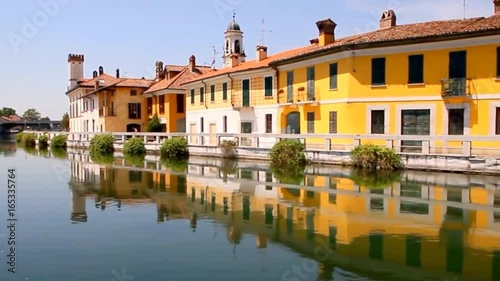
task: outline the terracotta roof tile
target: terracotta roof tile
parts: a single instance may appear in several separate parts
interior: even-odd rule
[[[145,88],[149,88],[154,82],[153,80],[149,79],[126,78],[123,78],[121,82],[118,83],[114,86],[119,87],[132,87]]]
[[[79,83],[78,86],[95,86],[96,81],[103,80],[104,80],[104,86],[108,86],[112,84],[114,84],[121,81],[123,79],[121,78],[117,78],[104,73],[94,78],[85,80],[85,81]]]
[[[351,46],[365,46],[372,43],[393,42],[408,40],[419,39],[452,35],[457,35],[491,30],[500,31],[500,16],[493,16],[486,18],[482,17],[459,20],[451,20],[435,21],[402,25],[397,25],[391,28],[374,31],[337,39],[334,43],[324,46],[317,45],[312,48],[306,49],[302,52],[285,56],[276,59],[271,63],[277,63],[286,61],[290,59],[294,59],[332,49],[332,51],[336,49],[342,50],[342,47]]]
[[[208,67],[202,66],[197,66],[195,72],[190,72],[188,66],[184,66],[180,73],[171,79],[165,79],[160,81],[152,86],[146,91],[143,93],[150,93],[167,89],[175,89],[177,90],[182,89],[186,89],[182,84],[190,80],[203,75],[213,72],[214,70]]]
[[[270,55],[265,59],[258,61],[259,60],[254,60],[243,62],[238,65],[234,67],[223,68],[217,70],[213,70],[207,73],[197,77],[193,77],[193,78],[182,83],[184,85],[197,81],[204,79],[216,77],[222,75],[227,75],[228,73],[232,73],[251,70],[268,67],[270,62],[277,60],[283,57],[293,56],[309,50],[315,48],[315,46],[312,45],[289,50],[271,55]]]

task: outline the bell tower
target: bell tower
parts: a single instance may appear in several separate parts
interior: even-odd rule
[[[84,55],[80,54],[69,54],[68,57],[69,71],[69,75],[68,90],[73,89],[77,84],[78,80],[83,79],[84,73]]]
[[[225,36],[225,41],[223,50],[223,66],[224,68],[228,67],[235,66],[232,60],[236,55],[238,62],[244,62],[246,57],[243,42],[243,33],[239,25],[235,20],[235,13],[233,13],[233,19],[229,24],[224,34]]]

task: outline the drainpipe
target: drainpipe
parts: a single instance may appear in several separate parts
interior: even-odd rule
[[[227,74],[228,77],[231,81],[230,89],[231,89],[230,93],[231,97],[231,103],[233,107],[234,105],[232,92],[233,90],[233,79],[230,75],[230,73]]]
[[[206,93],[207,91],[206,84],[203,79],[202,81],[201,79],[201,82],[204,86],[204,94],[203,92],[204,98],[204,104],[206,109],[208,109],[207,103],[206,99],[207,99]]]

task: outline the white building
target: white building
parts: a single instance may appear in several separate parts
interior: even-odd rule
[[[186,125],[188,133],[205,133],[218,134],[222,133],[235,134],[241,133],[256,134],[280,133],[281,129],[277,121],[279,112],[277,86],[277,71],[269,66],[270,62],[281,57],[284,53],[267,56],[267,47],[257,45],[256,60],[245,61],[246,56],[243,44],[243,32],[233,16],[233,20],[229,25],[224,35],[224,41],[223,68],[195,78],[183,84],[186,88]],[[270,147],[276,142],[274,138],[260,138],[259,147]],[[204,144],[212,144],[216,141],[213,137],[209,139],[202,139],[192,138],[191,143]],[[252,137],[241,141],[241,145],[254,145]]]

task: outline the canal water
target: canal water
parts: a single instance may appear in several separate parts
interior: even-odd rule
[[[191,158],[188,163],[160,163],[152,159],[141,161],[118,158],[98,165],[83,152],[53,153],[24,150],[5,140],[0,144],[0,161],[2,184],[7,185],[8,169],[15,169],[15,231],[8,228],[7,186],[0,188],[0,280],[80,281],[185,280],[324,280],[500,280],[500,180],[493,177],[411,172],[371,175],[337,167],[309,167],[303,175],[290,176],[270,172],[265,163],[224,161],[213,159]],[[7,263],[11,252],[15,253],[15,264]],[[8,246],[10,236],[16,243],[14,251]],[[7,271],[15,265],[15,273]]]

